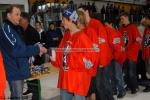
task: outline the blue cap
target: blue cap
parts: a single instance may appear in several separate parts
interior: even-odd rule
[[[66,10],[65,10],[63,14],[64,17],[67,17],[71,20],[75,22],[76,22],[78,18],[78,14],[77,14],[76,10],[74,10],[70,8]]]

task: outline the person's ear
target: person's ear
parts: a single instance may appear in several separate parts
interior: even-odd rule
[[[11,16],[10,13],[7,13],[7,16],[10,20]]]

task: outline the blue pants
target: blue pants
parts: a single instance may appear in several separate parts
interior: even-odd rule
[[[9,84],[11,95],[11,99],[14,100],[22,100],[23,88],[24,84],[24,80],[16,80],[14,81],[10,81],[8,82]]]
[[[61,100],[73,100],[73,95],[75,98],[75,100],[86,100],[85,96],[81,96],[73,93],[68,92],[67,90],[62,89],[60,90]]]
[[[111,82],[112,80],[113,89],[117,89],[119,93],[121,92],[125,92],[124,86],[124,82],[122,69],[123,65],[119,64],[116,60],[113,60],[112,65],[113,69],[111,70],[113,71],[112,74],[112,78]]]

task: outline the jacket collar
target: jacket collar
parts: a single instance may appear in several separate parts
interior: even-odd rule
[[[6,19],[4,22],[12,27],[13,29],[18,30],[18,26],[20,25],[14,25],[13,23]]]

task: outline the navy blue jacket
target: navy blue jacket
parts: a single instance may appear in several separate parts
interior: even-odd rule
[[[33,55],[38,55],[40,51],[39,47],[37,46],[26,46],[22,39],[21,40],[20,34],[21,34],[18,27],[14,25],[9,21],[5,21],[0,28],[0,48],[2,52],[4,63],[6,74],[7,79],[8,81],[21,80],[28,78],[30,75],[28,59],[30,57]]]

